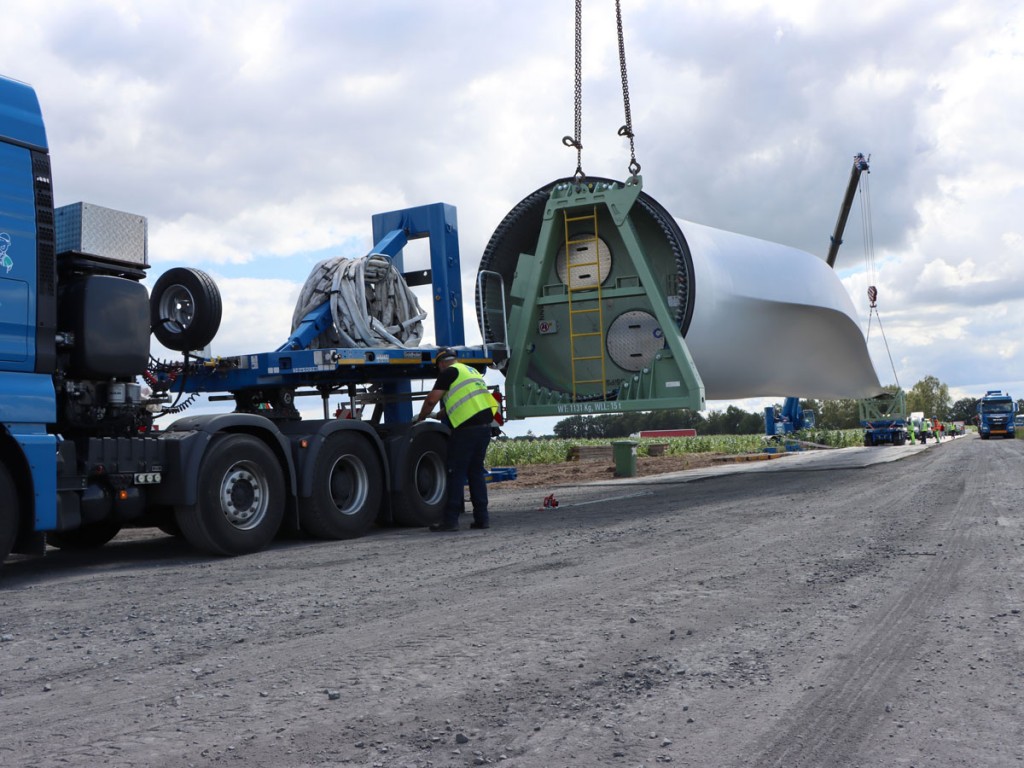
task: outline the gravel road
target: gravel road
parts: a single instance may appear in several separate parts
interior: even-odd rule
[[[543,489],[494,486],[491,530],[441,534],[418,530],[380,530],[360,540],[334,543],[280,542],[264,553],[233,559],[199,558],[175,539],[151,532],[124,535],[96,553],[8,561],[0,577],[0,766],[241,766],[267,768],[318,766],[657,766],[967,767],[1024,765],[1024,526],[1022,512],[1024,441],[984,441],[968,437],[867,468],[743,473],[684,483],[685,475],[558,488],[559,508],[542,509]]]

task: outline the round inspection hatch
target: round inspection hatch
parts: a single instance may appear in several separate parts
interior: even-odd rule
[[[566,256],[567,251],[564,245],[560,248],[556,256],[556,269],[560,281],[574,291],[596,287],[606,281],[611,269],[612,258],[610,249],[604,240],[587,233],[577,233],[572,236],[575,242],[570,244],[568,260]]]
[[[665,345],[664,335],[655,317],[647,312],[635,310],[620,314],[609,326],[606,336],[607,353],[614,363],[624,370],[636,372],[649,365],[656,355]]]

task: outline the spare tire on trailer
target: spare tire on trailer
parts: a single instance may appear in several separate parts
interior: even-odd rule
[[[172,350],[182,352],[202,349],[213,340],[219,328],[222,315],[222,303],[219,290],[211,277],[200,269],[177,267],[168,270],[158,279],[150,296],[150,313],[151,329],[158,342]]]

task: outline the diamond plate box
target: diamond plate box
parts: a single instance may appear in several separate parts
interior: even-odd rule
[[[55,209],[56,227],[56,250],[58,254],[70,251],[86,254],[137,266],[148,267],[147,221],[145,217],[92,204],[79,202]]]

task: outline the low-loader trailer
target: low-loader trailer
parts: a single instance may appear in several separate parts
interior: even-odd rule
[[[0,77],[0,563],[10,552],[41,553],[47,543],[64,549],[102,546],[126,526],[154,526],[185,537],[196,549],[221,556],[258,551],[284,530],[335,539],[360,536],[375,522],[423,526],[437,519],[445,501],[447,428],[435,421],[411,425],[413,382],[433,380],[438,346],[456,346],[460,361],[480,367],[494,362],[487,346],[465,346],[455,208],[441,203],[373,216],[373,254],[384,254],[400,271],[403,246],[412,238],[429,237],[431,268],[419,281],[433,285],[435,347],[313,347],[332,318],[328,303],[310,310],[278,350],[219,359],[190,351],[206,348],[220,327],[221,299],[215,283],[201,270],[177,266],[161,275],[150,294],[143,282],[148,266],[146,219],[86,203],[54,208],[49,152],[39,102],[31,86]],[[233,402],[232,409],[180,417],[183,407],[200,396]],[[307,394],[322,398],[324,418],[302,419],[295,399]],[[168,363],[151,357],[151,336],[183,359]],[[329,414],[329,399],[347,398],[348,407]],[[370,404],[373,418],[337,418],[359,412]],[[158,430],[155,419],[177,415],[177,420]]]

